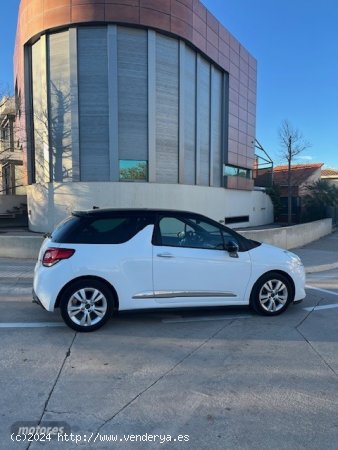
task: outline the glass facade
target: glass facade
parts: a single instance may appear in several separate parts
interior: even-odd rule
[[[50,165],[50,179],[54,181],[68,181],[72,180],[72,160],[71,156],[72,152],[71,141],[71,109],[70,76],[69,39],[69,34],[67,31],[49,35],[47,39],[47,46],[49,54],[47,61],[47,72],[49,75],[47,79],[47,86],[49,110],[49,127]]]
[[[225,165],[224,168],[223,172],[224,176],[229,176],[240,177],[250,179],[252,178],[252,171],[249,169],[239,167],[235,166]]]
[[[224,141],[227,136],[227,120],[224,116],[225,106],[229,101],[228,75],[183,41],[151,30],[113,25],[99,26],[84,26],[45,35],[33,44],[26,56],[30,59],[30,78],[27,84],[31,86],[31,96],[33,131],[31,146],[33,182],[66,181],[148,181],[160,183],[184,184],[223,187],[222,164],[226,159],[227,145]]]
[[[107,29],[102,27],[94,27],[90,28],[84,27],[78,29],[77,35],[78,51],[77,57],[78,63],[78,89],[79,95],[78,106],[78,110],[80,142],[80,181],[110,181],[110,169],[109,146],[110,142],[109,129],[108,69],[107,36]]]
[[[117,31],[117,85],[118,111],[118,151],[120,159],[148,160],[148,62],[147,31],[129,28],[119,27]]]
[[[167,183],[178,183],[178,168],[179,160],[178,156],[179,108],[179,41],[162,35],[157,35],[156,42],[155,66],[156,76],[156,121],[155,125],[156,129],[156,181]]]
[[[33,92],[32,105],[32,114],[34,126],[33,139],[34,155],[35,157],[33,163],[34,165],[35,181],[40,182],[49,181],[48,177],[49,171],[49,155],[45,150],[48,146],[47,123],[47,111],[44,102],[46,95],[46,86],[43,79],[43,75],[46,71],[45,59],[42,52],[43,46],[43,40],[41,39],[32,46],[31,54],[32,64],[31,83]]]
[[[184,130],[184,167],[183,172],[184,174],[183,179],[186,184],[196,184],[196,71],[197,57],[196,52],[186,46],[185,53],[184,67],[181,69],[185,71],[183,75],[185,81],[189,81],[184,84],[182,95],[184,102],[184,121],[185,125]]]

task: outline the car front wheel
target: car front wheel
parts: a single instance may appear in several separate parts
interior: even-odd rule
[[[290,281],[286,277],[281,274],[272,272],[262,276],[256,283],[252,291],[251,298],[251,305],[257,313],[270,316],[278,315],[284,312],[292,301],[293,291]]]
[[[108,287],[102,282],[98,280],[86,279],[82,279],[73,283],[64,291],[60,300],[60,307],[62,318],[69,327],[77,331],[86,332],[94,331],[102,327],[113,314],[114,300],[112,293]]]

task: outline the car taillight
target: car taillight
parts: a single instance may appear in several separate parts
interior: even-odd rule
[[[61,260],[65,259],[69,259],[75,252],[75,250],[74,249],[62,248],[48,248],[45,252],[42,260],[42,264],[47,267],[50,267],[54,265]]]

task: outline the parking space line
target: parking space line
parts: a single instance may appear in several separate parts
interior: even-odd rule
[[[303,308],[303,310],[310,311],[315,311],[320,310],[331,309],[338,308],[338,303],[336,304],[321,305],[312,307],[307,307]]]
[[[67,326],[64,323],[60,322],[31,322],[33,323],[27,322],[10,322],[6,323],[0,323],[0,328],[34,328],[55,327],[63,327]]]
[[[162,319],[162,323],[181,323],[196,322],[213,321],[228,320],[243,319],[247,319],[252,317],[252,315],[242,315],[240,316],[220,316],[198,317],[191,317],[172,319]]]
[[[324,289],[315,287],[308,285],[304,286],[308,289],[310,289],[318,291],[325,293],[327,293],[331,295],[338,296],[338,293],[336,292]]]

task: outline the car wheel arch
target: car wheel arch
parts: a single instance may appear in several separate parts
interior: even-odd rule
[[[105,279],[101,277],[97,276],[90,275],[86,276],[81,276],[73,279],[63,286],[58,295],[55,304],[55,308],[58,308],[60,305],[60,301],[64,292],[67,289],[73,284],[80,281],[85,280],[94,280],[99,281],[105,284],[110,291],[112,292],[114,301],[114,307],[115,311],[119,311],[119,299],[116,290],[112,284]]]
[[[256,281],[253,285],[251,289],[250,296],[250,304],[252,303],[253,297],[254,292],[257,285],[263,277],[264,277],[270,274],[278,274],[284,276],[290,283],[290,285],[292,289],[292,298],[290,303],[292,303],[294,299],[295,295],[295,284],[292,278],[287,272],[280,270],[276,269],[278,270],[270,270],[262,274]]]

